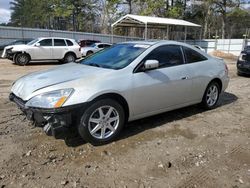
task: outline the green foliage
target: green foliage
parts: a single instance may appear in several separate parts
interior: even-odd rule
[[[240,28],[243,30],[250,26],[250,13],[239,8],[239,0],[205,0],[202,4],[189,7],[186,6],[187,0],[120,0],[12,0],[11,5],[12,13],[9,25],[27,27],[31,27],[55,29],[70,30],[93,32],[97,32],[110,33],[110,27],[112,23],[122,16],[128,13],[143,15],[163,17],[182,19],[194,22],[203,26],[203,37],[209,38],[214,35],[217,29],[219,35],[223,37],[230,36],[241,36],[243,32],[234,32]],[[124,30],[119,30],[120,33],[124,33],[128,31]]]

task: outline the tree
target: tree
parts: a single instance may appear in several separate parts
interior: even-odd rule
[[[226,9],[230,8],[230,9],[234,7],[238,7],[240,3],[239,0],[213,0],[213,4],[215,5],[215,11],[220,14],[222,19],[221,18],[222,24],[222,31],[221,35],[224,40],[225,37],[226,26],[227,18],[227,12],[228,10]]]
[[[13,12],[11,16],[11,22],[14,26],[15,25],[26,27],[36,27],[47,28],[48,26],[49,12],[51,12],[49,0],[15,0],[10,3],[11,4],[11,8]]]

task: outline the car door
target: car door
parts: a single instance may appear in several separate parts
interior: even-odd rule
[[[185,56],[186,65],[187,67],[190,71],[190,78],[192,81],[192,92],[191,96],[193,101],[201,101],[206,88],[211,79],[210,76],[212,70],[214,70],[210,67],[211,65],[206,57],[197,51],[192,49],[188,47],[183,46],[182,48]]]
[[[68,46],[66,44],[64,39],[54,39],[53,54],[53,59],[63,59],[64,57],[64,56],[68,50]]]
[[[184,104],[190,102],[190,94],[192,82],[189,78],[190,73],[186,66],[184,62],[183,54],[180,46],[176,45],[165,45],[157,48],[147,55],[141,63],[141,66],[137,69],[133,75],[133,93],[132,95],[134,114],[136,116],[143,114],[152,113],[176,106]],[[146,60],[159,60],[159,68],[153,70],[145,71],[141,71],[141,68]]]
[[[43,39],[41,40],[34,45],[30,55],[31,55],[32,59],[40,60],[53,59],[52,48],[52,39]],[[36,45],[39,43],[41,45]]]

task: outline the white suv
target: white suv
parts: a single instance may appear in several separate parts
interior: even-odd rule
[[[76,40],[65,38],[48,37],[44,38],[38,38],[32,41],[26,45],[17,45],[9,46],[5,47],[4,51],[2,55],[3,58],[7,58],[14,61],[16,64],[21,65],[25,65],[29,63],[30,61],[53,60],[57,60],[65,62],[65,63],[70,62],[74,62],[76,59],[81,58],[81,51],[80,46],[74,41]]]

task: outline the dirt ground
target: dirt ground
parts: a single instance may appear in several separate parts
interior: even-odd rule
[[[103,146],[95,147],[78,139],[57,140],[52,137],[46,136],[42,129],[33,127],[25,118],[13,103],[9,102],[8,97],[12,82],[22,75],[35,71],[47,69],[58,64],[35,65],[35,64],[23,67],[15,65],[6,60],[0,60],[0,187],[111,187],[181,187],[198,188],[203,187],[220,188],[224,187],[241,188],[250,188],[250,78],[236,76],[235,61],[227,60],[231,78],[229,86],[225,93],[221,95],[218,108],[210,111],[201,110],[198,106],[193,106],[129,123],[117,141]]]

